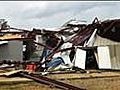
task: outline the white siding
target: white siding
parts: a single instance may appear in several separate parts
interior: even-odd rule
[[[120,69],[120,45],[110,45],[109,47],[110,53],[110,57],[112,69]]]
[[[107,46],[103,47],[98,47],[98,51],[99,63],[98,61],[99,65],[98,63],[99,69],[111,69],[110,55],[109,51],[109,47]]]
[[[113,45],[118,45],[119,44],[120,46],[120,43],[118,42],[112,41],[108,39],[104,38],[101,37],[97,35],[97,37],[96,38],[93,46],[100,46]]]
[[[120,45],[110,45],[108,46],[98,47],[98,51],[99,63],[99,68],[102,69],[120,69]]]
[[[86,56],[86,51],[79,49],[76,50],[75,61],[75,66],[79,67],[80,68],[85,69]]]

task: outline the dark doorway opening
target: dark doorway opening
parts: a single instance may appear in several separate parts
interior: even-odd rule
[[[86,54],[86,63],[85,61],[86,66],[85,64],[85,69],[88,69],[86,70],[91,69],[98,69],[98,65],[97,60],[95,54],[96,52],[97,54],[97,47],[93,48],[86,49],[87,53]]]

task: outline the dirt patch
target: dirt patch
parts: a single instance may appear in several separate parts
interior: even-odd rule
[[[59,81],[67,83],[81,88],[86,88],[88,90],[119,90],[120,86],[120,72],[103,72],[101,73],[88,73],[82,74],[78,73],[66,74],[54,74],[46,76],[49,77],[53,79],[59,80]],[[0,90],[30,90],[28,89],[35,90],[60,90],[60,89],[53,87],[49,86],[39,83],[33,81],[17,82],[16,81],[14,82],[0,83]]]
[[[11,83],[7,84],[9,83],[5,84],[5,83],[1,85],[0,86],[0,90],[61,90],[56,88],[55,88],[45,85],[35,82],[21,82],[17,83],[13,82],[15,83],[12,82]]]

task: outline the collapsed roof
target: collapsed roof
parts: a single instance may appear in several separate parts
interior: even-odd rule
[[[36,38],[32,38],[36,35],[40,35],[47,36],[51,38],[56,38],[54,39],[60,40],[61,36],[63,38],[64,36],[64,41],[67,42],[69,42],[76,46],[76,45],[80,45],[82,46],[89,41],[89,40],[93,33],[95,33],[95,35],[97,35],[103,38],[106,38],[112,40],[116,42],[120,42],[120,29],[119,31],[120,25],[120,19],[108,20],[100,22],[96,17],[91,24],[88,24],[84,21],[71,20],[67,22],[62,26],[59,28],[52,28],[50,31],[49,28],[37,29],[33,28],[33,30],[32,31],[28,30],[19,29],[15,28],[9,26],[5,20],[1,20],[1,26],[3,26],[5,27],[0,29],[2,35],[2,33],[10,33],[15,34],[17,33],[22,34],[23,38],[24,37],[30,38],[31,36],[31,39],[35,39]],[[12,31],[9,29],[15,30],[17,31]],[[5,32],[6,28],[8,31]],[[96,33],[95,31],[96,29]]]

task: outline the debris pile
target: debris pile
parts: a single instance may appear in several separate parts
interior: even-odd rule
[[[26,50],[24,53],[24,60],[28,60],[30,59],[30,55],[35,51],[35,44],[39,45],[44,47],[43,51],[37,66],[36,65],[36,69],[44,68],[44,70],[51,71],[54,67],[54,70],[61,69],[72,69],[73,67],[77,67],[81,69],[85,69],[89,68],[92,69],[96,69],[100,68],[99,65],[98,59],[97,61],[99,55],[98,54],[97,48],[94,44],[96,40],[97,36],[98,36],[112,40],[116,42],[119,42],[120,38],[119,33],[120,35],[120,31],[118,30],[120,25],[120,20],[118,19],[113,20],[109,20],[101,22],[96,18],[95,18],[91,24],[86,24],[86,22],[85,21],[79,22],[81,21],[71,20],[69,21],[59,28],[54,30],[38,29],[33,28],[33,30],[32,31],[28,30],[20,29],[12,27],[9,26],[5,20],[1,20],[1,27],[0,34],[4,36],[0,37],[0,41],[23,40],[26,46]],[[36,42],[35,40],[37,35],[40,35],[42,39],[42,42]],[[11,36],[9,35],[10,33],[11,35]],[[87,65],[87,66],[85,65],[86,63]]]
[[[95,18],[92,23],[88,24],[84,21],[80,21],[72,20],[69,21],[59,28],[53,30],[43,29],[39,29],[33,28],[33,30],[32,31],[28,30],[20,29],[9,26],[5,20],[0,21],[1,26],[0,31],[0,42],[7,41],[12,41],[14,40],[23,41],[23,45],[25,49],[23,52],[24,57],[22,61],[17,62],[10,61],[12,67],[13,64],[15,68],[16,67],[20,65],[23,65],[25,70],[32,71],[32,73],[39,72],[43,75],[56,71],[76,71],[87,72],[84,70],[89,69],[97,69],[95,70],[102,69],[120,69],[120,58],[118,58],[118,54],[114,54],[119,51],[118,50],[120,42],[120,19],[111,20],[107,20],[102,22],[97,19],[99,18]],[[38,46],[42,46],[42,53],[39,57],[39,60],[30,60],[31,55],[36,51],[36,45]],[[99,42],[98,37],[103,38],[103,39],[111,42],[112,43],[116,42],[116,45],[104,45],[98,44]],[[7,66],[2,66],[2,64],[8,64],[8,62],[2,61],[1,62],[0,70],[2,68],[9,67]],[[115,51],[111,54],[110,50],[112,50],[115,49]],[[35,38],[40,35],[40,38]],[[40,43],[39,39],[42,39]],[[39,40],[37,42],[36,39],[38,39]],[[95,44],[97,43],[98,45]],[[35,57],[36,53],[34,56]],[[119,64],[118,66],[116,65]]]

